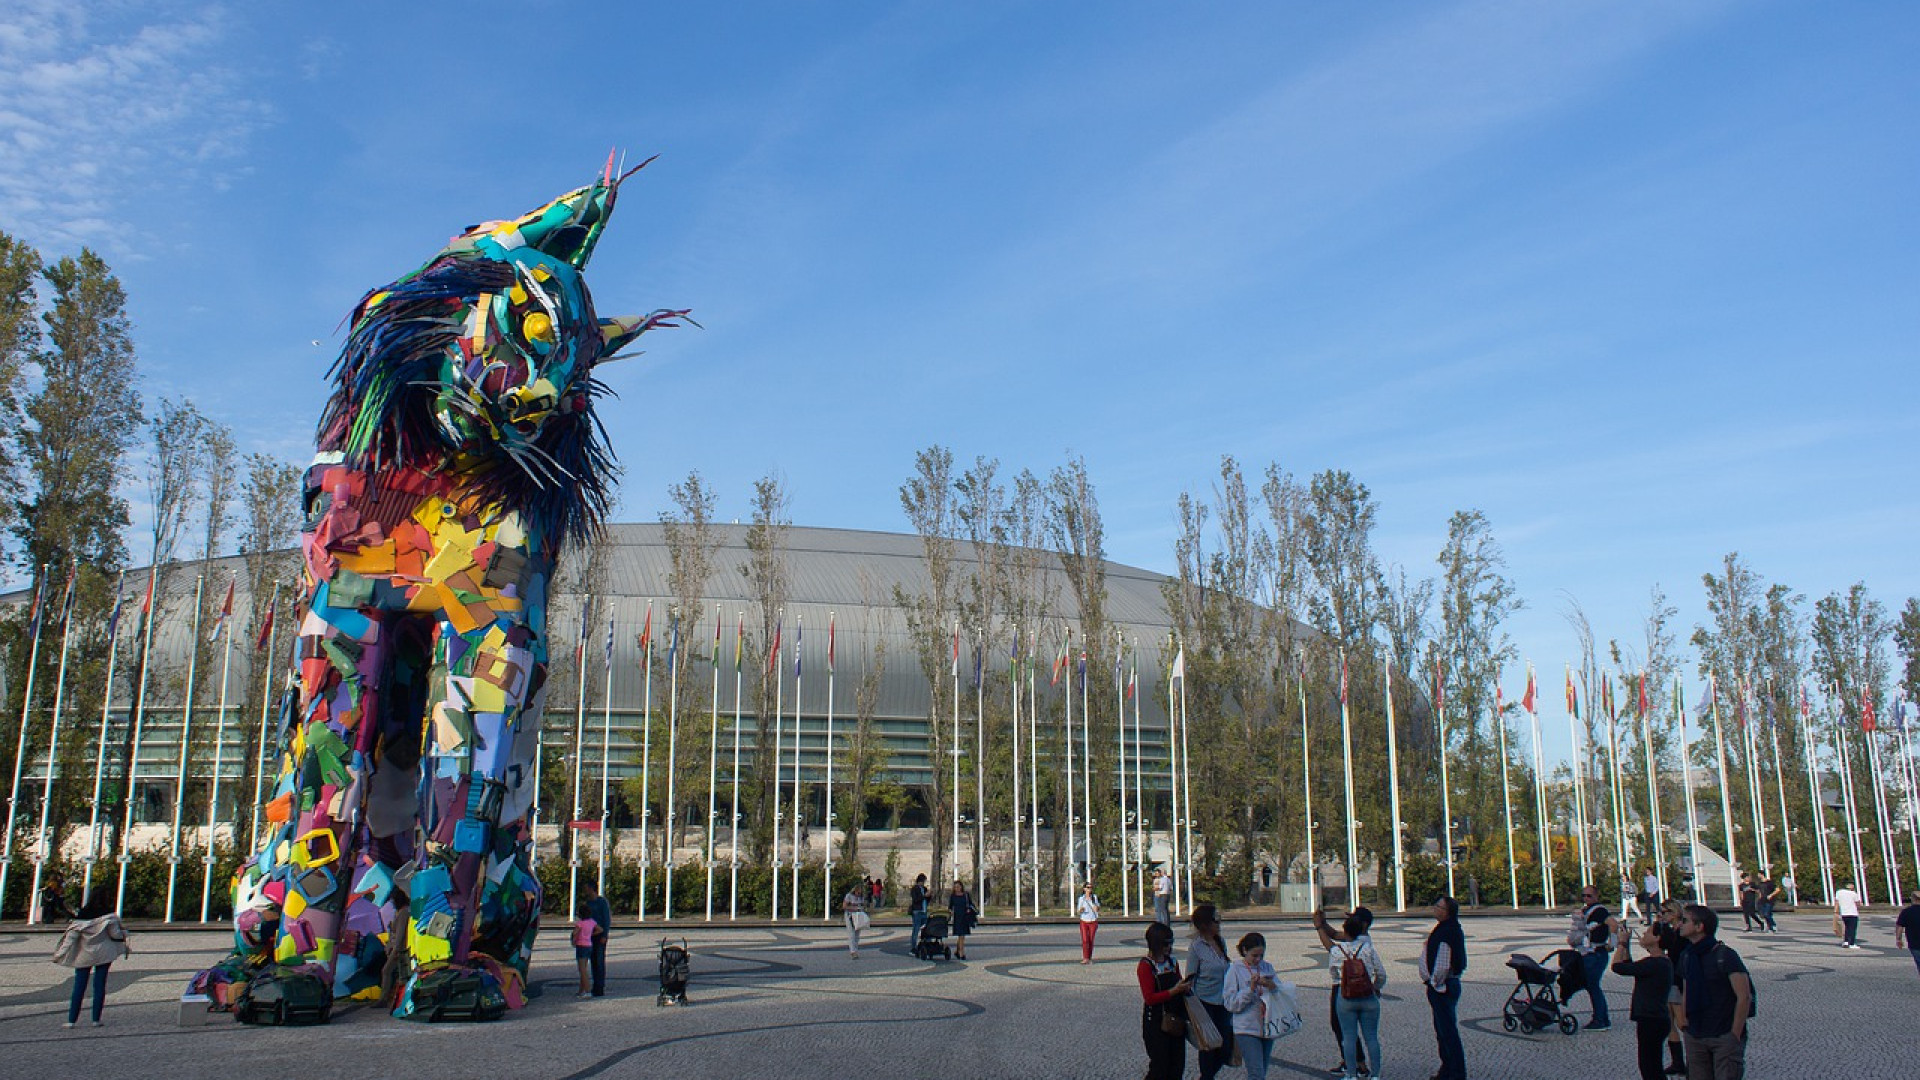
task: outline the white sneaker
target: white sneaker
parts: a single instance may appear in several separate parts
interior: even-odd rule
[[[74,1021],[66,1021],[63,1026],[67,1029],[72,1029],[76,1026]]]

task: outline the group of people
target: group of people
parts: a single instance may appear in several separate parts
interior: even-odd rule
[[[847,930],[850,956],[858,958],[860,935],[870,924],[869,908],[877,905],[881,894],[879,884],[869,877],[865,882],[852,887],[842,899],[841,908]],[[954,940],[954,957],[965,960],[967,939],[978,922],[978,908],[964,881],[956,878],[946,896],[949,918],[948,931]],[[928,918],[932,897],[927,874],[917,874],[909,894],[909,914],[911,921],[910,946],[919,940]]]
[[[1142,1039],[1149,1060],[1147,1080],[1176,1080],[1184,1074],[1187,1042],[1198,1047],[1200,1080],[1210,1080],[1231,1063],[1244,1067],[1249,1080],[1265,1080],[1278,1041],[1302,1026],[1296,987],[1280,980],[1265,959],[1266,939],[1256,932],[1241,936],[1230,955],[1215,905],[1203,903],[1193,907],[1185,971],[1174,957],[1174,929],[1158,919],[1146,929],[1147,954],[1138,964],[1137,975],[1142,1001]],[[1381,1053],[1379,1039],[1380,997],[1389,976],[1370,937],[1373,915],[1364,907],[1353,910],[1337,928],[1316,911],[1313,926],[1328,956],[1330,1022],[1342,1056],[1334,1070],[1347,1080],[1378,1076]],[[1432,1016],[1439,1065],[1434,1080],[1466,1080],[1464,1049],[1456,1022],[1467,953],[1454,899],[1443,896],[1433,904],[1434,924],[1424,945],[1418,969]]]
[[[1780,882],[1770,876],[1759,876],[1749,873],[1742,873],[1740,881],[1739,900],[1743,921],[1742,932],[1749,932],[1756,929],[1768,933],[1778,933],[1775,919],[1775,910],[1777,902],[1786,896],[1786,891]]]

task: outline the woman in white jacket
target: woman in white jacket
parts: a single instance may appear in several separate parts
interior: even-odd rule
[[[75,969],[75,976],[66,1027],[73,1028],[77,1022],[90,977],[93,988],[92,1021],[94,1027],[101,1027],[108,971],[112,963],[131,952],[127,944],[127,934],[109,900],[103,896],[84,903],[78,915],[67,927],[53,957],[55,963]]]
[[[1265,1080],[1275,1040],[1270,1034],[1280,1018],[1270,1015],[1268,1010],[1273,1007],[1285,1008],[1293,1014],[1286,1031],[1299,1027],[1298,1009],[1272,993],[1279,988],[1275,969],[1264,960],[1265,940],[1260,933],[1248,933],[1237,943],[1237,950],[1242,960],[1230,967],[1224,979],[1223,1002],[1231,1013],[1235,1047],[1239,1049],[1248,1080]]]

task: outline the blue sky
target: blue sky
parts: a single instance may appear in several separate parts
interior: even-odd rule
[[[410,269],[467,223],[519,213],[593,176],[611,147],[662,157],[629,187],[589,275],[602,312],[689,306],[706,329],[664,333],[606,377],[623,396],[604,411],[626,470],[623,517],[656,515],[668,484],[697,467],[720,492],[722,517],[744,516],[753,478],[783,472],[799,524],[905,530],[896,494],[917,449],[935,443],[1040,472],[1081,453],[1098,487],[1113,559],[1168,570],[1177,494],[1208,491],[1223,452],[1250,468],[1349,469],[1377,495],[1382,558],[1428,576],[1454,509],[1486,512],[1528,604],[1512,631],[1551,687],[1575,649],[1561,612],[1577,600],[1604,638],[1635,640],[1655,583],[1679,605],[1682,634],[1705,615],[1698,578],[1729,551],[1814,598],[1863,579],[1891,607],[1916,593],[1915,342],[1920,339],[1920,10],[1903,3],[1513,2],[1204,5],[980,3],[206,5],[14,1],[0,17],[0,226],[56,256],[92,244],[127,284],[149,397],[187,395],[234,427],[243,446],[303,461],[341,319],[363,290]]]

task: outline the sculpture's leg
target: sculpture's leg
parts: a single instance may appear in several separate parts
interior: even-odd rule
[[[417,972],[415,983],[440,967],[485,969],[510,1004],[519,1004],[538,920],[540,891],[532,870],[528,816],[534,784],[533,762],[546,674],[543,609],[548,560],[511,515],[483,518],[448,513],[434,532],[437,545],[467,554],[432,560],[443,569],[456,568],[440,589],[446,602],[434,651],[434,686],[429,703],[421,868],[412,876],[412,956]],[[429,1006],[427,990],[408,991],[401,1014]]]

